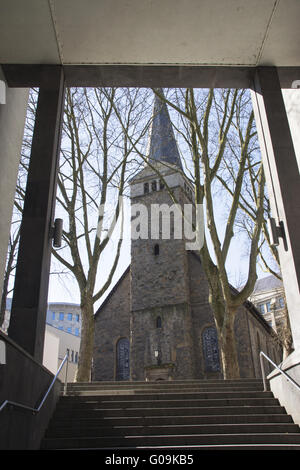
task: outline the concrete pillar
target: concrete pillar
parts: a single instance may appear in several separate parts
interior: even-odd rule
[[[296,89],[295,87],[290,89],[283,89],[282,92],[285,106],[290,127],[292,138],[297,160],[298,164],[299,172],[300,170],[300,88]]]
[[[287,247],[285,247],[282,238],[278,248],[292,331],[295,348],[300,348],[300,224],[300,177],[296,155],[276,68],[272,67],[259,67],[257,71],[253,96],[253,104],[264,166],[272,214],[278,225],[281,220],[284,225]]]
[[[42,363],[43,353],[49,277],[52,240],[50,236],[54,213],[59,152],[60,134],[64,96],[64,81],[62,69],[60,66],[48,71],[46,82],[40,86],[39,93],[26,190],[20,236],[20,240],[16,272],[10,324],[8,332],[10,338],[32,355],[38,362]]]
[[[295,351],[282,363],[281,368],[287,372],[296,382],[300,383],[300,240],[300,179],[298,161],[299,163],[299,138],[293,126],[291,112],[289,121],[276,67],[258,67],[256,75],[252,97],[258,133],[266,177],[272,215],[275,219],[277,225],[283,221],[286,239],[286,246],[281,238],[278,248],[283,279]],[[295,422],[300,424],[300,395],[297,389],[275,370],[269,377],[271,389],[281,403],[293,417]],[[299,115],[299,109],[293,108],[294,115]],[[292,104],[286,94],[286,105]]]
[[[2,292],[3,280],[5,269],[13,206],[22,144],[29,89],[11,89],[5,86],[5,104],[0,104],[0,206],[0,293]],[[1,83],[6,82],[0,66],[0,77]]]

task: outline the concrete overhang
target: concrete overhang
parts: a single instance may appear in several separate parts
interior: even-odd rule
[[[86,64],[95,65],[114,64],[151,65],[197,65],[220,66],[300,66],[300,36],[299,32],[300,8],[300,0],[100,0],[0,0],[0,63],[13,64],[49,64],[72,65]]]
[[[204,87],[243,88],[252,87],[256,68],[262,66],[276,66],[282,88],[291,88],[300,77],[300,35],[299,30],[300,0],[25,0],[0,0],[0,60],[8,86],[15,87],[43,86],[48,83],[55,68],[63,66],[66,86]]]

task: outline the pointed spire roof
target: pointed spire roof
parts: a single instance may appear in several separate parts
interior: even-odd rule
[[[169,114],[166,103],[161,100],[156,94],[155,96],[152,120],[149,137],[147,156],[149,160],[164,162],[178,166],[182,170],[182,164],[179,152],[175,138]],[[158,89],[159,93],[163,95],[163,89]]]

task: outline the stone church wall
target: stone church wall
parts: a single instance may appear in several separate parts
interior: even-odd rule
[[[191,333],[192,329],[191,318],[188,304],[178,304],[132,312],[132,334],[133,340],[132,344],[131,357],[132,372],[131,373],[132,380],[145,380],[148,369],[155,368],[159,369],[161,366],[170,368],[170,376],[174,379],[188,379],[194,377],[194,367],[193,342]],[[155,351],[158,351],[158,357],[155,357]],[[160,318],[159,327],[157,319]]]
[[[93,362],[93,381],[111,380],[116,380],[116,352],[118,340],[122,338],[130,339],[130,270],[128,269],[123,275],[120,280],[104,302],[100,310],[97,312],[95,322],[95,338]]]
[[[262,350],[268,354],[276,363],[280,363],[281,351],[279,345],[272,336],[270,328],[258,314],[241,306],[236,315],[235,324],[236,342],[241,378],[254,377],[261,377],[259,357],[259,351]],[[188,260],[189,264],[190,300],[193,323],[194,343],[194,351],[196,368],[196,378],[219,378],[223,375],[220,373],[207,371],[206,367],[204,354],[203,333],[205,329],[210,327],[215,326],[214,320],[208,300],[208,286],[203,269],[202,269],[199,257],[192,252],[189,252]]]
[[[131,341],[130,366],[130,379],[135,380],[145,380],[147,371],[157,366],[158,361],[170,368],[170,374],[173,379],[185,379],[222,378],[222,371],[207,371],[204,352],[204,333],[207,328],[214,327],[214,321],[208,300],[208,286],[198,257],[193,252],[188,252],[189,292],[190,303],[171,305],[157,306],[130,312],[130,269],[126,271],[104,303],[96,317],[93,380],[116,380],[116,352],[118,340],[122,338],[126,338]],[[241,377],[261,377],[259,358],[259,351],[263,350],[278,364],[281,360],[281,351],[277,341],[272,337],[270,328],[259,315],[254,313],[242,306],[237,313],[235,325],[237,347]],[[158,351],[159,357],[155,357],[155,351]],[[266,363],[266,372],[270,368]]]

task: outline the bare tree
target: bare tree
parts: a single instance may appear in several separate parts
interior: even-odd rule
[[[155,93],[171,107],[179,116],[177,127],[184,138],[190,157],[190,177],[194,184],[196,204],[205,204],[206,225],[207,227],[204,245],[199,253],[209,286],[209,299],[214,316],[219,339],[224,377],[227,379],[239,377],[239,366],[235,342],[234,325],[235,317],[239,307],[244,303],[252,292],[257,278],[256,267],[262,228],[264,219],[265,179],[260,157],[255,150],[258,146],[253,111],[250,105],[250,98],[245,90],[209,90],[198,92],[193,89],[180,90],[175,96],[167,99],[155,88]],[[250,242],[249,247],[247,279],[242,289],[238,292],[232,288],[226,265],[230,248],[233,241],[243,196],[248,191],[255,191],[256,204],[252,221],[248,228]],[[217,193],[224,184],[231,188],[225,201],[223,196],[224,218],[224,231],[221,230],[217,220],[216,209],[220,200]]]
[[[121,197],[125,195],[127,180],[137,166],[133,147],[127,136],[138,146],[143,137],[139,127],[141,113],[144,108],[145,92],[131,89],[96,89],[68,89],[66,96],[60,165],[58,179],[57,212],[62,214],[68,225],[63,232],[64,245],[60,250],[53,250],[53,256],[73,274],[79,287],[82,318],[82,327],[77,376],[77,381],[89,381],[92,361],[94,340],[94,305],[109,287],[118,263],[123,237],[120,235],[115,252],[111,256],[111,267],[106,280],[101,279],[101,259],[114,230],[122,231],[122,216]],[[115,114],[114,106],[119,110],[126,133],[118,124]]]
[[[143,148],[146,131],[144,124],[147,113],[147,89],[84,88],[68,88],[66,92],[60,162],[59,166],[56,217],[60,217],[64,220],[63,243],[61,248],[51,250],[54,258],[52,265],[58,264],[54,271],[71,273],[78,285],[82,318],[82,327],[77,376],[77,381],[90,381],[94,339],[94,306],[110,286],[119,261],[123,237],[121,235],[123,226],[121,197],[126,196],[128,178],[137,170],[140,163],[136,157],[135,148]],[[33,131],[37,93],[33,90],[31,94],[21,161],[19,182],[16,193],[21,212],[30,152],[30,142]],[[111,265],[104,279],[103,259],[104,253],[111,249],[110,255]],[[114,233],[117,241],[115,249],[111,248],[110,239]],[[119,112],[117,119],[115,109]]]

